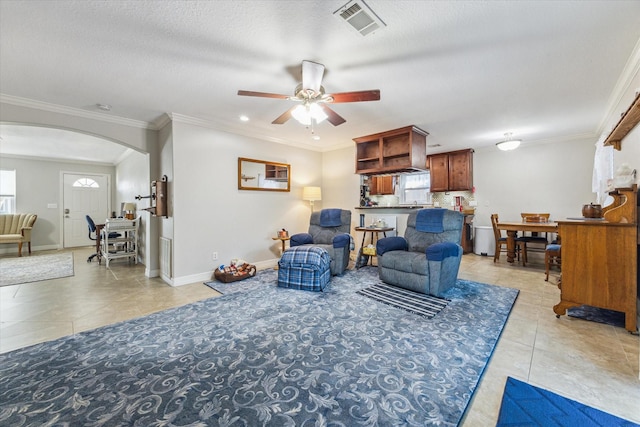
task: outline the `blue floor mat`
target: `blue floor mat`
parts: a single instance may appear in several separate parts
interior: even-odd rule
[[[620,426],[639,427],[640,425],[620,418],[540,388],[528,384],[508,376],[504,392],[498,420],[496,427],[574,427],[616,427]]]

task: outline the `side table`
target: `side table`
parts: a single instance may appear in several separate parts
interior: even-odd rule
[[[365,242],[367,233],[371,233],[370,238],[370,244],[374,244],[379,238],[379,233],[383,233],[383,236],[386,237],[386,231],[392,231],[395,229],[392,227],[356,227],[355,230],[358,231],[363,232],[363,237],[361,245],[356,262],[356,269],[369,264],[373,265],[373,256],[368,256],[369,258],[362,264],[360,260],[363,255],[363,249],[365,246]]]
[[[286,248],[285,245],[287,243],[285,242],[290,240],[290,237],[288,236],[286,237],[272,237],[272,240],[280,240],[282,244],[282,249],[281,251],[283,254]],[[278,269],[278,265],[276,265],[274,269],[276,270]]]

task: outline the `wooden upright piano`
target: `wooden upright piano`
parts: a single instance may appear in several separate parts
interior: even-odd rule
[[[559,221],[559,234],[562,238],[562,265],[561,300],[553,309],[557,316],[564,315],[568,308],[585,305],[622,312],[625,314],[625,328],[632,333],[637,332],[637,321],[638,243],[638,194],[637,183],[631,188],[619,188],[610,193],[615,201],[603,209],[603,219],[592,219]]]

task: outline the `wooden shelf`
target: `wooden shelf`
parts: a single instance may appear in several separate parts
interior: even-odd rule
[[[426,169],[426,138],[428,133],[414,126],[401,128],[353,139],[356,144],[356,173],[366,175],[417,171]]]
[[[636,95],[635,99],[631,105],[621,118],[604,142],[604,146],[612,145],[617,150],[621,150],[621,143],[624,138],[640,121],[640,92]]]
[[[383,158],[383,162],[384,160],[384,159],[388,159],[405,158],[410,156],[410,154],[408,153],[404,153],[400,154],[390,155],[385,155]]]
[[[270,165],[265,165],[265,179],[275,181],[282,181],[286,182],[288,179],[288,168],[285,166]]]

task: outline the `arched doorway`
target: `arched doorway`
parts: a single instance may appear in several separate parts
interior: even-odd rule
[[[123,202],[135,202],[134,195],[148,193],[150,178],[150,156],[119,141],[73,129],[18,123],[2,122],[0,126],[2,141],[0,145],[0,169],[9,168],[17,170],[18,190],[22,189],[17,201],[20,211],[38,212],[38,223],[34,230],[34,241],[41,243],[41,249],[47,249],[77,246],[80,240],[71,241],[68,228],[73,227],[76,238],[86,239],[86,245],[91,245],[84,216],[74,222],[65,222],[66,205],[64,176],[73,174],[96,177],[107,176],[107,202],[100,204],[100,212],[96,221],[101,222]],[[146,250],[141,244],[141,261],[148,266]],[[142,212],[147,205],[143,202],[136,207]]]

